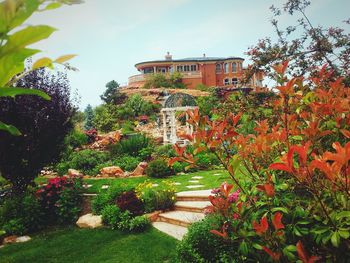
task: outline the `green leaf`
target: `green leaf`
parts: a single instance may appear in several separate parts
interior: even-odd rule
[[[260,250],[262,250],[263,249],[261,245],[257,243],[253,243],[252,245],[255,249]]]
[[[31,16],[38,8],[40,4],[40,1],[36,0],[27,0],[25,1],[21,1],[21,6],[21,8],[18,8],[14,17],[9,21],[8,26],[9,30],[11,30],[18,26],[19,26]],[[20,2],[20,1],[16,1],[16,2]]]
[[[17,136],[21,135],[21,133],[17,128],[12,125],[8,125],[0,121],[0,130],[3,130],[8,132],[12,135]]]
[[[36,69],[40,68],[45,67],[53,68],[52,60],[50,58],[46,57],[39,59],[33,64],[32,69]]]
[[[10,87],[6,87],[4,88],[0,88],[0,97],[14,97],[18,95],[35,95],[41,97],[46,100],[50,100],[51,98],[44,92],[40,90],[34,89],[24,88]]]
[[[350,235],[350,232],[346,230],[338,230],[339,235],[343,238],[346,239],[348,239]]]
[[[336,215],[336,219],[339,220],[345,217],[348,218],[350,218],[350,211],[343,211],[341,212]]]
[[[52,27],[44,25],[40,25],[36,26],[29,26],[9,36],[7,43],[0,49],[0,52],[1,56],[8,53],[15,52],[19,51],[29,45],[35,43],[39,41],[48,38],[55,30],[57,30]]]
[[[243,255],[248,255],[249,250],[248,247],[247,243],[244,241],[243,240],[240,244],[239,249],[239,251],[241,251]]]
[[[283,254],[288,257],[289,260],[294,261],[295,257],[294,253],[292,252],[296,252],[296,246],[292,245],[290,245],[286,246],[283,250]]]
[[[56,63],[62,64],[63,63],[77,56],[73,54],[69,54],[71,55],[65,55],[61,56],[54,61]]]
[[[57,2],[54,2],[49,4],[45,7],[46,8],[41,11],[50,10],[56,9],[62,6],[62,4]]]
[[[31,49],[22,49],[14,53],[10,53],[4,56],[0,56],[0,87],[2,87],[6,85],[13,77],[24,70],[24,63],[25,59],[41,51],[37,50]]]
[[[337,231],[333,233],[331,237],[331,243],[332,243],[334,247],[338,247],[340,242],[340,236],[338,232]]]
[[[288,209],[284,207],[276,207],[271,209],[272,212],[276,212],[279,211],[284,213],[287,214],[289,213]]]

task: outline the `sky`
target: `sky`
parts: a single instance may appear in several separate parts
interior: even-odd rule
[[[58,9],[34,14],[25,24],[29,25],[46,24],[59,29],[50,38],[37,43],[33,47],[41,49],[40,57],[46,56],[53,58],[67,54],[78,54],[75,58],[70,61],[71,65],[79,69],[79,72],[68,71],[69,79],[73,90],[76,90],[80,97],[79,109],[84,109],[89,104],[96,106],[101,104],[100,95],[104,92],[106,83],[111,80],[115,80],[122,85],[126,85],[128,77],[138,73],[134,66],[137,62],[162,59],[168,50],[175,59],[200,56],[204,53],[208,56],[221,57],[236,56],[246,58],[245,53],[249,47],[257,43],[259,39],[269,36],[275,37],[270,21],[272,15],[269,9],[271,5],[280,6],[286,0],[132,0],[86,0],[83,4],[62,7]],[[342,23],[345,19],[349,18],[350,0],[311,0],[312,4],[307,10],[307,14],[315,25],[333,26],[338,25],[349,30],[349,26]],[[295,17],[283,16],[281,22],[286,25],[293,24]]]

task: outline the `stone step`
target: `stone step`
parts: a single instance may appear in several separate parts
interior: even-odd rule
[[[171,211],[159,214],[158,221],[163,222],[167,222],[167,223],[181,226],[186,227],[195,222],[202,220],[205,216],[203,213],[194,212],[186,211]]]
[[[212,204],[208,201],[177,201],[175,204],[175,210],[187,211],[198,212],[203,212],[203,211],[206,207],[211,205]]]
[[[176,197],[178,201],[208,201],[208,197],[211,193],[211,190],[199,190],[195,191],[186,191],[180,192],[176,194]]]
[[[154,227],[160,231],[165,233],[175,238],[175,239],[182,240],[183,236],[188,232],[188,229],[185,227],[177,225],[171,224],[164,222],[154,222],[152,223],[153,227]]]

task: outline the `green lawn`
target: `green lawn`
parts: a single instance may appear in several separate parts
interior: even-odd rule
[[[175,255],[176,240],[152,228],[144,233],[137,234],[123,233],[118,231],[105,228],[95,229],[81,229],[72,227],[45,232],[32,236],[32,240],[25,243],[9,245],[0,249],[0,263],[20,262],[27,263],[33,262],[37,263],[44,262],[42,263],[60,262],[65,263],[72,262],[76,263],[99,262],[123,263],[152,262],[173,262]]]
[[[178,175],[165,178],[158,179],[146,177],[127,178],[107,179],[88,179],[84,180],[86,184],[93,185],[85,191],[88,193],[97,193],[104,190],[101,190],[102,185],[116,185],[120,184],[136,186],[146,180],[150,180],[152,183],[156,184],[164,180],[169,181],[180,183],[180,185],[175,185],[176,190],[177,192],[182,191],[195,190],[210,189],[218,187],[222,182],[230,180],[227,172],[222,170],[214,170],[210,171],[202,171],[193,173],[189,173],[184,175]],[[203,188],[190,189],[186,187],[190,185],[203,185]],[[190,179],[195,176],[199,176],[204,177],[201,179]],[[190,183],[189,180],[198,180],[198,183]]]

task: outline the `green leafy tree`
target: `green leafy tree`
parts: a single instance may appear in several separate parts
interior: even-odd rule
[[[109,132],[117,129],[118,128],[117,107],[116,105],[104,104],[102,104],[94,109],[94,111],[93,126],[98,130],[102,132]]]
[[[94,112],[91,105],[89,103],[84,111],[85,117],[85,122],[84,126],[85,130],[89,130],[93,128],[94,128],[94,123],[93,125],[94,117]]]
[[[114,104],[118,105],[124,103],[127,98],[128,97],[124,94],[120,92],[120,85],[114,79],[106,84],[106,89],[104,93],[100,96],[101,100],[108,104]]]
[[[57,8],[64,4],[74,4],[83,2],[76,0],[23,0],[19,1],[11,0],[0,1],[0,93],[0,97],[14,97],[18,95],[26,95],[24,94],[37,95],[47,100],[51,99],[48,95],[41,91],[33,88],[28,89],[17,87],[16,83],[24,76],[36,69],[44,67],[53,67],[54,63],[62,64],[69,66],[65,62],[76,55],[68,55],[62,56],[54,60],[46,57],[37,60],[27,72],[24,72],[24,64],[26,59],[40,52],[40,50],[27,48],[28,46],[47,38],[57,29],[46,25],[41,25],[33,26],[29,25],[23,27],[24,22],[34,13]],[[14,126],[0,121],[0,130],[4,130],[14,135],[19,135],[22,133]]]

